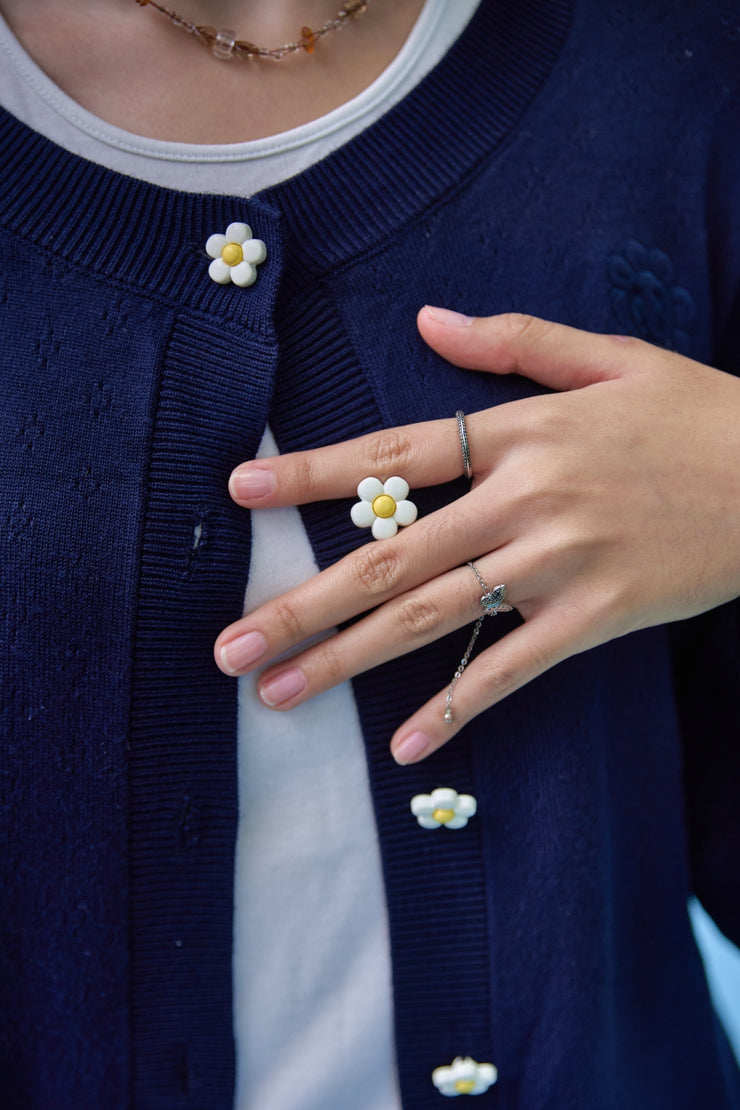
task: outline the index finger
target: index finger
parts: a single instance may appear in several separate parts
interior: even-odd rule
[[[369,475],[383,480],[399,474],[413,487],[436,485],[451,481],[464,472],[456,417],[387,429],[338,444],[243,463],[234,470],[229,480],[229,491],[236,502],[247,507],[279,507],[354,496],[359,482]],[[469,426],[475,421],[468,417]]]

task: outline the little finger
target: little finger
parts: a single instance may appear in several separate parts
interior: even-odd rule
[[[445,721],[448,688],[436,695],[398,729],[391,742],[391,752],[398,763],[403,765],[420,761],[447,743],[469,721],[563,660],[594,644],[585,642],[583,618],[567,617],[561,608],[553,607],[541,609],[529,619],[471,661],[454,690],[452,723]]]

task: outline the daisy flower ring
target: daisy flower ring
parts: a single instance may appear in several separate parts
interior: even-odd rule
[[[417,509],[414,503],[408,500],[409,485],[402,477],[393,476],[383,483],[377,477],[369,477],[360,482],[357,488],[357,494],[360,499],[351,509],[351,518],[355,525],[362,528],[370,528],[375,539],[390,538],[396,534],[399,526],[405,526],[415,522],[417,515]]]
[[[256,266],[265,260],[267,252],[265,244],[262,240],[253,238],[251,229],[247,224],[236,222],[228,226],[224,234],[214,234],[209,237],[205,246],[206,252],[212,258],[208,271],[211,278],[221,284],[233,283],[241,287],[247,287],[255,281],[257,275]]]

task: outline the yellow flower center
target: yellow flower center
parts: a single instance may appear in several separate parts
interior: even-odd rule
[[[434,819],[442,824],[446,824],[455,817],[455,811],[452,809],[446,809],[438,808],[434,810],[432,815]]]
[[[224,262],[230,266],[235,266],[243,261],[243,250],[241,245],[232,242],[227,244],[222,248],[221,256]]]
[[[389,518],[393,516],[396,510],[396,503],[393,497],[384,493],[375,497],[372,503],[372,509],[376,516],[382,518]]]
[[[461,1094],[470,1094],[473,1090],[475,1086],[475,1080],[471,1079],[464,1080],[458,1080],[455,1084],[455,1089]]]

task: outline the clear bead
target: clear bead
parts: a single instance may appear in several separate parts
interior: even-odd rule
[[[219,29],[211,46],[211,51],[214,56],[221,59],[228,59],[232,56],[236,39],[236,32],[228,29]]]

